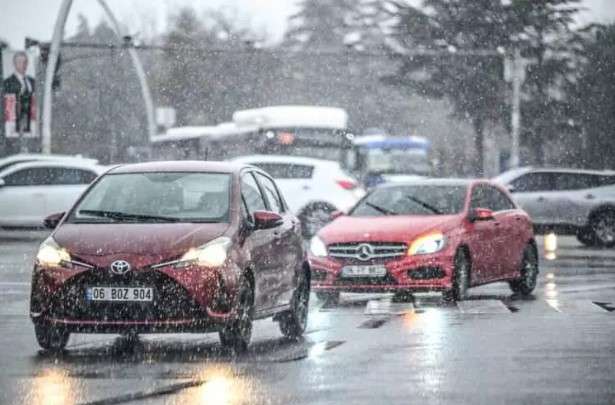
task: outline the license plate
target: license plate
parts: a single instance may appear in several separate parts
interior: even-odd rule
[[[91,287],[86,289],[86,300],[91,301],[104,301],[137,302],[147,302],[153,300],[153,289],[148,287]]]
[[[385,276],[386,272],[386,268],[381,265],[365,265],[361,266],[347,266],[343,267],[342,272],[342,277],[381,277]]]

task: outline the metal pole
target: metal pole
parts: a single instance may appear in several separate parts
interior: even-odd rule
[[[128,51],[135,69],[140,84],[142,95],[144,101],[146,113],[148,134],[150,140],[156,135],[156,126],[154,112],[154,106],[151,94],[143,67],[135,49],[131,47]],[[111,10],[108,6],[105,0],[98,0],[111,22],[117,35],[119,40],[122,41],[122,34],[120,25]]]
[[[52,84],[59,56],[60,47],[63,35],[65,25],[70,8],[72,4],[72,0],[63,0],[56,20],[49,54],[49,58],[46,71],[44,87],[42,123],[42,153],[47,154],[51,154],[51,127],[52,105]]]
[[[512,69],[512,104],[511,127],[511,147],[510,164],[511,168],[515,168],[519,166],[520,162],[519,149],[520,144],[519,140],[520,134],[521,117],[520,110],[521,86],[521,70],[523,66],[521,60],[520,50],[516,47],[513,52]]]

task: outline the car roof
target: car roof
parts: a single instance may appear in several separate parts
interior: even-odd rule
[[[12,173],[22,169],[41,167],[49,167],[72,168],[91,170],[99,174],[105,171],[107,167],[95,164],[87,160],[83,161],[79,160],[69,161],[39,160],[38,160],[36,161],[32,161],[17,163],[8,167],[1,172],[0,175],[7,173]]]
[[[233,162],[205,161],[157,161],[132,164],[119,165],[109,170],[108,174],[131,173],[156,172],[201,172],[224,173],[237,173],[243,168],[247,167],[247,165]]]
[[[75,160],[88,161],[94,163],[98,162],[98,160],[81,156],[82,155],[70,155],[48,154],[21,153],[8,156],[0,159],[0,165],[4,165],[4,164],[18,161],[31,160],[68,160],[72,161]]]
[[[230,161],[235,162],[248,163],[256,161],[267,163],[284,163],[293,164],[316,165],[335,165],[339,166],[339,162],[333,160],[329,160],[314,158],[297,156],[277,155],[248,155],[231,159]]]

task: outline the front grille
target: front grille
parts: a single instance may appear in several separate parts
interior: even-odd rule
[[[363,262],[375,260],[390,259],[406,255],[407,247],[405,243],[391,242],[372,242],[368,243],[356,242],[351,243],[339,243],[328,245],[328,255],[334,258],[358,260]]]
[[[54,296],[49,311],[50,317],[78,320],[119,321],[158,321],[180,319],[204,319],[205,315],[196,302],[191,298],[186,290],[171,278],[157,271],[135,272],[120,276],[114,276],[103,270],[95,269],[76,276],[65,284]],[[107,302],[86,300],[86,288],[95,286],[114,287],[153,287],[154,300],[150,302]]]
[[[380,286],[381,285],[394,285],[398,283],[391,275],[387,273],[384,277],[352,277],[346,278],[342,277],[338,277],[335,284],[341,286],[366,285]]]

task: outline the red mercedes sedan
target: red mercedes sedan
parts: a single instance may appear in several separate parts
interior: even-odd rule
[[[156,162],[115,167],[97,179],[69,212],[49,217],[45,225],[55,229],[38,251],[33,273],[30,311],[39,345],[45,349],[59,350],[65,347],[71,333],[117,333],[133,336],[149,332],[219,332],[222,344],[236,350],[245,350],[250,342],[253,320],[273,316],[285,336],[296,337],[305,331],[310,290],[310,272],[302,241],[299,222],[290,212],[274,181],[264,172],[252,166],[210,162]]]
[[[386,185],[375,189],[367,195],[346,215],[341,215],[323,229],[311,240],[309,257],[312,274],[312,289],[320,299],[336,301],[340,292],[404,292],[441,291],[447,300],[464,300],[470,287],[498,281],[507,281],[513,292],[525,295],[530,294],[536,286],[538,270],[538,255],[530,218],[512,200],[504,189],[488,181],[476,180],[433,179],[404,184]]]

